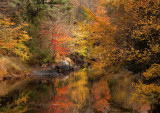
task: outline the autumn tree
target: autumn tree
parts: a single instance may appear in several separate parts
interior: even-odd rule
[[[103,3],[97,3],[96,10],[97,8],[97,12],[95,13],[83,6],[84,10],[85,10],[87,15],[90,20],[87,22],[79,23],[79,27],[78,31],[81,33],[76,32],[77,39],[74,40],[76,40],[75,51],[81,52],[79,53],[88,57],[88,59],[96,59],[96,62],[91,60],[89,61],[92,65],[91,67],[90,65],[91,72],[95,72],[96,77],[97,75],[100,76],[103,72],[104,74],[106,69],[111,70],[111,67],[117,65],[120,63],[119,59],[121,56],[118,51],[118,47],[114,38],[113,35],[115,31],[115,27],[110,25],[109,19],[106,14],[106,12],[105,7],[101,4]]]
[[[98,75],[98,77],[104,73],[108,70],[111,70],[113,66],[119,67],[117,66],[122,66],[136,73],[140,72],[145,74],[141,75],[145,78],[143,79],[135,85],[136,90],[141,92],[137,93],[138,96],[142,92],[146,97],[149,93],[153,97],[154,94],[154,99],[158,99],[159,91],[158,93],[159,86],[158,88],[159,83],[156,81],[159,81],[159,70],[157,67],[160,63],[160,41],[159,34],[160,30],[159,23],[159,15],[160,17],[159,8],[159,0],[131,0],[123,1],[125,0],[111,1],[104,0],[99,2],[102,4],[97,6],[97,11],[95,14],[90,10],[84,7],[85,10],[90,20],[79,24],[78,32],[75,33],[77,38],[76,41],[75,50],[82,54],[87,56],[90,60],[91,66],[89,67],[91,70],[91,76]],[[145,76],[148,75],[153,76],[149,78]],[[155,90],[151,90],[151,88]],[[105,5],[105,7],[102,6]]]
[[[42,39],[42,32],[40,31],[43,31],[43,34],[47,34],[48,31],[49,33],[51,29],[56,32],[59,32],[60,30],[66,32],[63,34],[69,36],[69,32],[67,32],[67,30],[69,31],[71,24],[72,20],[70,11],[73,6],[71,3],[65,0],[18,0],[11,0],[7,2],[7,6],[6,15],[12,16],[11,17],[12,21],[19,24],[26,22],[29,24],[27,28],[26,26],[26,30],[28,33],[32,38],[33,39],[27,42],[27,46],[28,46],[30,51],[32,54],[31,60],[28,62],[31,64],[40,64],[49,63],[53,62],[54,57],[53,54],[55,52],[51,52],[51,49],[47,47],[52,43],[50,39],[48,42],[48,38],[43,35],[44,36]],[[55,29],[51,27],[53,24],[57,26],[58,24],[59,26],[63,25],[64,28],[55,28]],[[57,51],[64,49],[66,48],[60,48],[63,46],[61,46],[55,48],[60,50]],[[44,33],[46,29],[47,30],[46,33]],[[53,44],[51,47],[53,48]],[[43,27],[42,29],[40,28]]]
[[[50,25],[42,25],[40,28],[41,32],[39,33],[40,35],[40,40],[43,40],[44,43],[44,40],[46,40],[45,46],[43,47],[46,47],[46,49],[50,50],[51,54],[50,52],[51,56],[53,56],[57,58],[60,57],[64,57],[69,54],[69,44],[72,39],[72,38],[67,35],[68,34],[63,31],[63,27],[61,27],[57,25],[51,24],[52,25],[48,24]],[[42,44],[42,45],[43,46],[44,44]]]
[[[3,55],[17,55],[23,58],[24,59],[28,59],[29,55],[29,49],[24,43],[30,40],[32,38],[28,36],[27,32],[22,29],[26,26],[28,25],[26,24],[17,25],[8,18],[2,17],[4,16],[0,15],[0,49],[1,53],[0,54]]]
[[[129,69],[135,72],[141,72],[145,71],[145,69],[150,67],[151,64],[156,63],[160,63],[159,60],[159,55],[158,55],[160,51],[159,44],[159,18],[159,1],[157,0],[152,0],[154,1],[148,0],[145,1],[141,0],[137,0],[139,1],[133,0],[130,0],[126,1],[119,1],[115,2],[115,1],[108,2],[106,6],[108,10],[108,14],[111,18],[111,23],[117,27],[117,28],[116,32],[114,36],[116,40],[116,41],[123,52],[123,59],[125,59],[125,62],[128,68]],[[139,68],[136,67],[138,66]]]
[[[160,33],[159,16],[160,16],[159,9],[160,7],[159,0],[129,0],[127,1],[116,1],[118,2],[113,1],[106,3],[106,7],[108,8],[108,14],[111,18],[111,23],[116,26],[117,26],[117,30],[114,37],[118,39],[116,43],[118,43],[123,51],[124,66],[136,73],[141,71],[142,75],[141,74],[142,78],[138,82],[134,84],[135,89],[136,89],[135,93],[133,93],[133,100],[137,100],[143,102],[141,103],[148,102],[152,104],[158,104],[159,102],[159,73],[160,55],[159,57],[160,51],[160,38],[159,31]]]
[[[159,106],[160,102],[160,88],[159,84],[160,78],[160,65],[158,64],[152,64],[150,68],[143,73],[144,77],[144,79],[138,81],[138,83],[134,83],[133,85],[135,88],[135,92],[132,92],[132,101],[140,101],[142,103],[148,103],[153,104],[151,105],[158,104]]]

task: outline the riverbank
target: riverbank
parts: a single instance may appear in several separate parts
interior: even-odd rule
[[[10,57],[2,56],[4,57],[0,57],[0,81],[1,81],[14,78],[23,78],[31,76],[45,76],[56,77],[66,74],[70,73],[71,71],[78,70],[78,68],[75,69],[74,67],[69,65],[63,64],[60,62],[64,60],[62,60],[54,64],[47,65],[49,64],[37,65],[32,66],[28,64],[27,65],[27,61],[23,62],[25,61],[20,61],[18,58],[14,57]]]
[[[30,75],[32,70],[31,69],[27,64],[22,61],[21,61],[17,58],[13,57],[1,56],[0,59],[0,81],[13,78],[23,77],[28,76]]]

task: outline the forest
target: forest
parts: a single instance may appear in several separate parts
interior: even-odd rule
[[[107,103],[114,104],[119,109],[132,113],[131,110],[138,112],[142,112],[142,108],[134,107],[131,105],[134,103],[141,106],[145,105],[150,106],[143,109],[150,113],[160,113],[160,0],[0,0],[0,89],[4,89],[7,88],[7,93],[0,90],[0,113],[13,113],[28,112],[33,113],[41,111],[43,113],[82,113],[103,113],[110,112],[105,110],[111,108]],[[66,57],[73,61],[72,66],[76,69],[71,74],[68,79],[64,82],[57,78],[46,80],[42,79],[38,82],[39,78],[34,78],[33,72],[36,70],[44,70],[48,69]],[[127,91],[122,92],[123,98],[117,100],[113,97],[118,97],[117,93],[121,92],[122,87],[129,87],[130,96],[128,97]],[[44,108],[41,105],[39,108],[31,101],[38,102],[33,95],[39,95]],[[129,104],[133,107],[125,107],[125,98],[129,98]],[[46,101],[49,101],[50,107],[44,107]],[[34,86],[32,91],[30,91],[31,84],[40,84]],[[49,100],[47,97],[41,98],[45,95],[48,95],[53,98]],[[41,95],[37,92],[42,90],[43,94]],[[110,88],[113,86],[118,89]],[[49,93],[49,91],[53,91],[54,93]],[[10,82],[14,85],[9,85]],[[123,77],[125,78],[123,82]]]

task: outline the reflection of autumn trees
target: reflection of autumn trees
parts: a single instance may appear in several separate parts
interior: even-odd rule
[[[88,82],[87,72],[84,70],[77,72],[74,73],[74,76],[72,76],[67,80],[63,84],[61,88],[56,88],[57,94],[54,98],[51,105],[51,108],[53,112],[61,113],[73,111],[71,112],[78,112],[78,110],[80,110],[84,108],[84,106],[87,106],[89,98],[89,90],[87,86]],[[91,109],[95,109],[93,110],[98,111],[102,112],[105,110],[110,108],[109,102],[108,101],[111,97],[109,87],[107,81],[103,79],[97,82],[94,82],[92,87],[91,90],[91,99],[90,97],[91,105]],[[61,85],[60,81],[56,80],[56,86],[58,87],[57,83]]]
[[[106,80],[100,80],[100,81],[93,83],[93,85],[91,89],[92,99],[91,98],[92,105],[92,109],[96,110],[97,111],[102,112],[106,109],[109,109],[110,107],[108,100],[111,98],[110,91],[108,84]]]
[[[28,92],[19,92],[21,91],[18,92],[14,94],[9,94],[2,97],[0,97],[0,113],[22,113],[26,112],[29,108],[28,104],[29,96],[30,92],[26,93]]]
[[[72,101],[74,102],[76,107],[81,108],[86,104],[86,101],[88,96],[89,90],[88,92],[87,81],[88,83],[87,79],[88,81],[87,76],[87,72],[85,71],[80,71],[76,73],[75,73],[73,78],[70,79],[70,83],[69,87],[71,88],[71,92],[70,93]]]
[[[87,81],[87,72],[83,70],[75,73],[74,72],[74,76],[72,76],[67,80],[65,81],[64,85],[60,88],[56,88],[57,94],[53,99],[53,101],[51,103],[51,111],[55,113],[61,113],[68,112],[72,110],[72,112],[78,112],[78,110],[84,108],[82,107],[86,105],[86,99],[87,101],[89,90],[88,92]],[[57,82],[56,81],[56,86],[58,86],[57,83]],[[61,84],[60,81],[58,83]]]
[[[69,112],[70,107],[72,106],[72,102],[70,101],[69,92],[69,88],[64,86],[65,87],[55,89],[57,90],[57,95],[56,95],[51,103],[51,106],[50,106],[52,110],[53,113],[64,113]]]

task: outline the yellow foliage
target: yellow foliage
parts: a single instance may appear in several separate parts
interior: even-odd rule
[[[10,110],[9,110],[4,113],[23,113],[27,111],[28,109],[26,106],[23,108],[20,106],[16,107],[15,107]]]
[[[138,82],[140,83],[133,84],[136,90],[136,91],[132,93],[132,101],[140,101],[142,103],[158,103],[158,101],[160,98],[160,86],[159,86],[155,84],[150,84],[146,85],[148,84],[143,84],[142,82]]]
[[[86,104],[86,100],[88,96],[89,92],[87,85],[86,87],[87,83],[87,79],[88,81],[87,74],[86,70],[83,70],[75,73],[74,72],[74,77],[70,78],[69,81],[70,85],[69,83],[70,90],[71,88],[70,93],[71,95],[70,96],[72,100],[72,101],[76,102],[75,106],[79,108],[79,109],[83,107],[82,106]],[[75,81],[75,79],[76,78],[79,80]]]
[[[12,107],[4,112],[9,113],[23,113],[27,111],[28,110],[28,106],[26,105],[24,104],[26,104],[28,99],[29,99],[28,94],[29,93],[25,94],[27,93],[24,93],[20,94],[18,99],[16,99],[14,103],[14,107]],[[11,104],[11,106],[12,106],[12,105]],[[25,105],[25,106],[24,107],[24,105]]]
[[[87,21],[80,23],[78,23],[78,29],[75,30],[75,37],[76,37],[74,42],[76,43],[75,48],[74,48],[76,52],[78,52],[82,55],[86,56],[90,59],[95,58],[99,60],[95,62],[91,62],[92,66],[91,65],[91,69],[94,73],[93,76],[96,75],[100,76],[103,72],[104,74],[104,67],[107,67],[112,65],[116,65],[121,62],[119,60],[117,63],[118,58],[122,56],[121,54],[118,54],[119,49],[117,45],[113,36],[113,35],[115,32],[115,27],[110,25],[109,21],[107,16],[105,16],[106,13],[104,7],[101,4],[97,5],[97,11],[95,14],[90,10],[83,6],[84,10],[87,12],[87,16],[91,19],[90,20],[88,23]]]
[[[146,78],[147,79],[153,78],[156,77],[160,77],[160,64],[152,64],[150,68],[145,72],[143,74]]]
[[[22,104],[22,103],[26,104],[28,99],[29,99],[28,95],[23,93],[20,95],[20,99],[19,97],[16,101],[15,99],[15,104],[18,105]]]
[[[83,22],[83,24],[79,23],[79,27],[78,25],[77,28],[73,30],[73,36],[77,38],[74,38],[72,41],[72,48],[74,51],[79,53],[80,55],[87,56],[89,45],[88,46],[88,41],[87,37],[89,36],[89,32],[86,30],[88,29],[87,22]]]
[[[148,84],[143,83],[140,79],[139,82],[132,85],[134,86],[136,91],[132,93],[132,101],[139,101],[145,103],[145,102],[158,103],[158,101],[160,98],[160,87],[158,82],[155,82]],[[143,73],[144,77],[145,75],[145,80],[153,79],[159,77],[160,75],[160,65],[158,64],[152,64],[150,68]]]
[[[93,62],[90,64],[92,64],[88,69],[89,73],[88,76],[93,79],[99,78],[101,76],[106,72],[103,70],[103,66],[104,68],[106,64],[103,62]]]
[[[26,45],[25,47],[24,41],[25,42],[31,39],[31,37],[29,37],[26,31],[22,30],[22,28],[23,28],[29,24],[24,24],[26,23],[19,25],[17,25],[8,18],[3,18],[1,14],[0,19],[0,38],[1,36],[0,41],[0,55],[5,55],[14,54],[19,56],[23,59],[27,59],[29,56],[29,49]]]

